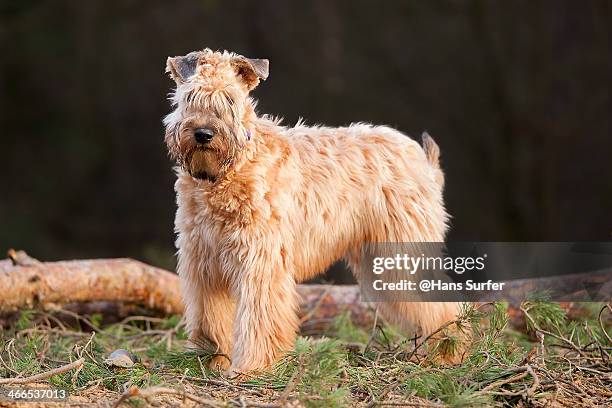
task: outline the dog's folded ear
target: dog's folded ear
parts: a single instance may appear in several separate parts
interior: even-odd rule
[[[200,55],[195,52],[193,52],[184,56],[171,57],[167,58],[166,71],[171,77],[179,85],[185,82],[195,73]]]
[[[237,71],[237,74],[243,81],[249,91],[253,89],[258,85],[260,80],[266,80],[269,74],[269,61],[266,59],[251,59],[241,56],[237,56],[231,61]]]

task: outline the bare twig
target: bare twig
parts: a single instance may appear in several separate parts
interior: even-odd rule
[[[57,368],[41,373],[29,377],[19,378],[8,378],[0,379],[0,384],[25,384],[32,383],[40,381],[45,380],[56,375],[65,373],[74,369],[78,369],[83,366],[85,359],[81,358],[73,362]]]
[[[133,386],[123,393],[113,406],[113,408],[117,408],[125,401],[133,397],[140,397],[146,400],[152,397],[165,394],[178,396],[182,398],[190,400],[208,407],[216,407],[214,408],[225,406],[211,399],[203,398],[185,391],[166,387],[152,387],[144,389],[140,389],[137,387]]]
[[[7,370],[12,372],[17,375],[19,375],[19,372],[15,370],[8,365],[6,363],[3,359],[1,353],[0,354],[0,364],[2,364],[5,368]]]
[[[509,377],[505,379],[494,382],[485,387],[480,390],[475,392],[475,394],[485,394],[491,391],[504,385],[518,381],[525,378],[528,374],[526,365],[525,367],[519,367],[518,369],[522,372],[513,376]]]
[[[378,308],[376,308],[375,311],[374,320],[370,336],[366,345],[364,349],[364,354],[369,349],[375,337],[377,328],[378,328]]]
[[[119,323],[123,325],[126,324],[130,322],[141,321],[152,323],[157,323],[155,324],[163,323],[167,320],[166,319],[155,317],[147,316],[133,315],[125,318]]]
[[[446,323],[438,328],[438,329],[431,333],[427,336],[420,342],[415,347],[411,352],[408,358],[408,360],[412,358],[420,348],[430,340],[434,336],[450,326],[457,323],[461,323],[459,319],[455,320],[453,320]]]
[[[36,334],[56,334],[61,336],[82,337],[89,337],[90,335],[89,333],[73,331],[71,330],[64,330],[53,328],[48,328],[42,329],[44,328],[32,327],[34,328],[23,329],[17,333],[17,337],[21,337],[27,334],[35,333]]]
[[[198,382],[209,385],[213,385],[226,388],[231,388],[240,391],[247,392],[254,395],[259,396],[263,396],[263,394],[257,390],[230,383],[229,381],[225,381],[217,380],[206,378],[202,378],[190,376],[185,376],[185,379],[189,381]]]
[[[607,309],[611,312],[612,312],[612,306],[609,304],[605,304],[600,311],[598,316],[598,320],[601,330],[606,338],[611,345],[612,343],[612,339],[608,334],[604,324],[603,325],[602,316],[603,311]]]
[[[249,408],[247,407],[262,408],[277,408],[281,407],[281,405],[276,403],[265,403],[254,401],[246,400],[246,399],[242,397],[237,400],[239,401],[233,400],[232,402],[238,406],[242,408],[242,407]]]
[[[535,328],[536,332],[538,331],[544,334],[548,335],[569,345],[571,348],[582,356],[584,356],[583,350],[569,339],[549,331],[543,329],[537,324],[533,318],[528,312],[528,310],[521,305],[520,309],[524,314],[531,324],[533,328]]]
[[[540,385],[540,381],[539,378],[535,372],[530,365],[527,365],[526,368],[528,373],[532,376],[533,380],[533,382],[532,386],[528,389],[527,389],[525,393],[527,397],[533,397],[535,393],[535,392]]]

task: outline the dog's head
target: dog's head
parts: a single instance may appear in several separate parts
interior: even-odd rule
[[[234,162],[238,154],[251,139],[253,130],[249,127],[250,120],[254,119],[254,102],[248,95],[258,84],[268,76],[268,59],[251,59],[229,52],[216,52],[207,49],[168,59],[166,70],[176,83],[176,90],[170,98],[175,109],[163,120],[166,130],[165,139],[170,154],[192,177],[213,180],[226,172]]]

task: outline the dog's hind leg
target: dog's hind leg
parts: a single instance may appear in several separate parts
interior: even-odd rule
[[[391,292],[384,295],[376,294],[376,307],[385,321],[400,327],[405,334],[411,336],[416,333],[422,340],[446,324],[457,319],[462,305],[458,302],[442,302],[420,301],[418,296],[411,297]],[[356,278],[362,285],[362,291],[366,292],[372,289],[364,286],[373,282],[373,266],[371,262],[375,257],[390,257],[385,248],[382,252],[372,252],[372,246],[366,244],[360,253],[354,252],[347,255],[346,259]],[[444,361],[456,362],[460,356],[461,345],[455,351],[441,353]],[[461,333],[456,333],[458,338],[462,341],[465,336]],[[395,282],[394,278],[386,277],[384,281]],[[443,335],[432,337],[432,341],[439,340]],[[456,332],[454,325],[449,329]]]
[[[388,322],[401,327],[405,330],[420,329],[421,333],[426,335],[436,330],[445,323],[455,319],[460,310],[460,304],[456,302],[442,302],[420,301],[424,299],[410,293],[389,291],[376,294],[376,305],[383,316]],[[373,281],[374,274],[372,260],[376,258],[393,258],[396,254],[389,252],[396,248],[406,248],[410,246],[389,244],[364,245],[360,253],[351,251],[346,257],[347,262],[366,295],[375,293],[365,286]],[[387,282],[395,282],[410,277],[391,271],[379,276]],[[391,274],[398,275],[393,278]]]

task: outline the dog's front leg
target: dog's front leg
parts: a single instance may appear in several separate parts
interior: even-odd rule
[[[205,290],[202,294],[202,329],[203,337],[213,343],[215,349],[213,350],[215,354],[208,364],[209,368],[216,370],[225,370],[229,368],[231,364],[230,360],[232,351],[232,329],[234,316],[235,304],[231,299],[228,291],[221,289],[215,290]]]
[[[293,349],[298,325],[296,283],[290,271],[286,270],[280,251],[268,251],[264,250],[253,254],[248,261],[241,263],[241,270],[235,287],[236,295],[238,300],[233,332],[234,340],[234,346],[232,358],[232,371],[236,373],[266,368],[272,365],[284,352]]]
[[[190,340],[195,345],[206,349],[215,354],[209,364],[210,369],[220,369],[224,370],[230,368],[230,358],[232,351],[232,333],[235,305],[229,294],[229,290],[211,279],[204,279],[197,264],[191,264],[189,260],[198,259],[194,257],[182,256],[186,251],[182,251],[179,255],[178,272],[180,276],[183,300],[185,305],[185,320]]]

